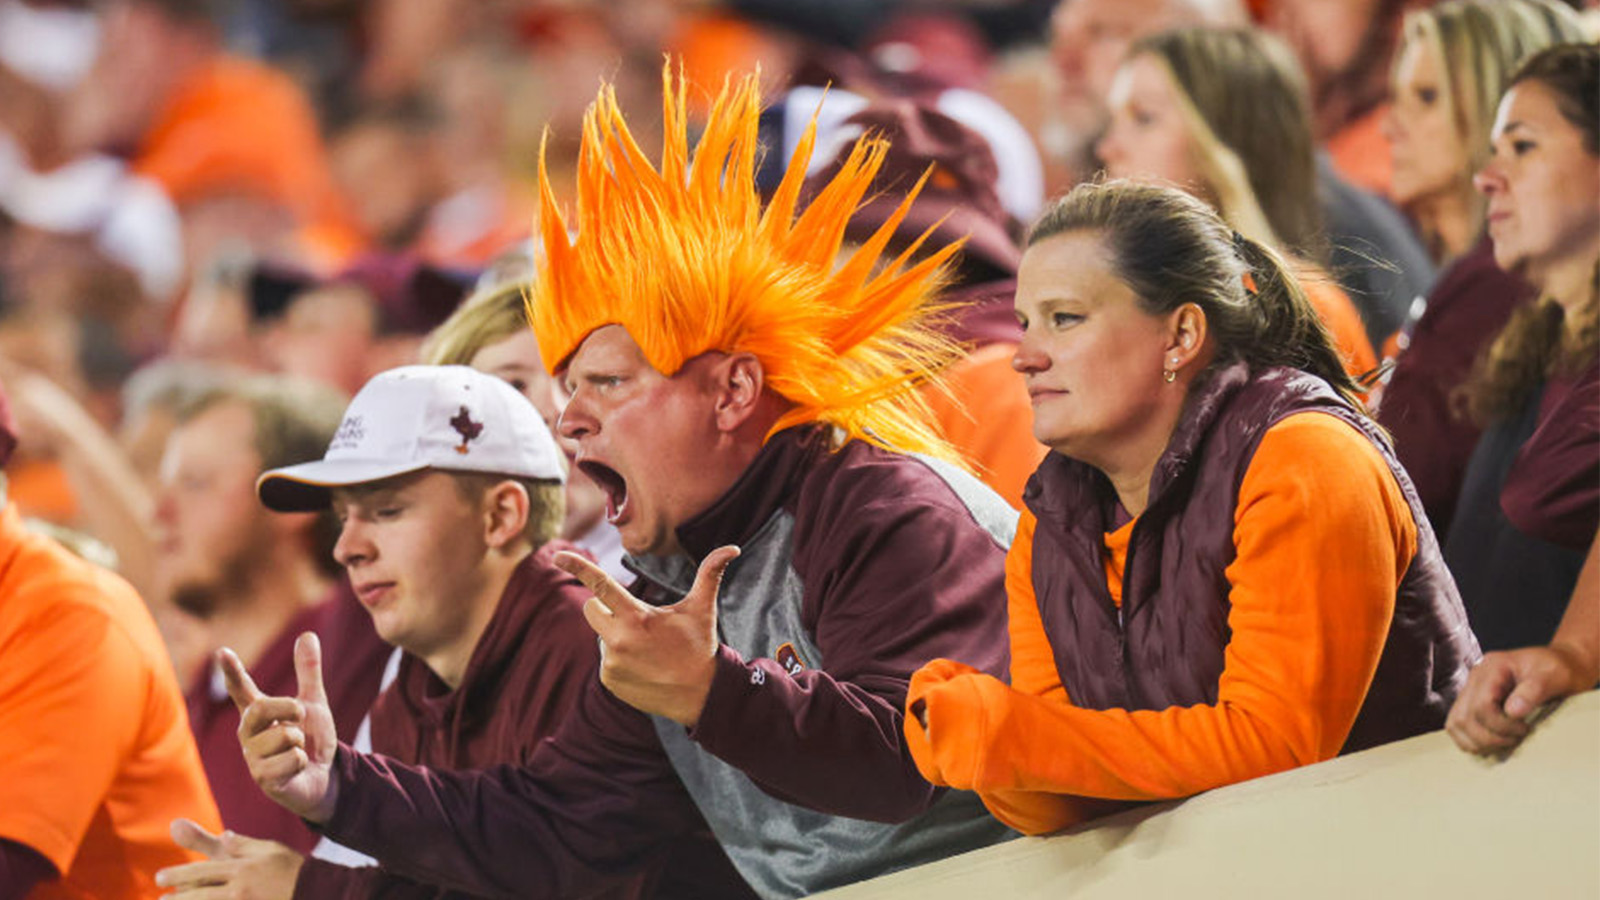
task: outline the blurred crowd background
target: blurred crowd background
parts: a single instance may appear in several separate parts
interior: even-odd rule
[[[175,441],[174,428],[195,416],[194,399],[234,372],[272,373],[293,410],[332,409],[375,372],[419,359],[423,339],[472,293],[491,293],[529,271],[541,145],[558,196],[569,196],[582,113],[601,81],[612,83],[639,136],[653,134],[664,60],[676,58],[707,101],[727,76],[759,67],[770,99],[768,168],[779,172],[805,120],[820,109],[823,132],[812,166],[820,172],[862,128],[886,129],[902,148],[882,189],[892,197],[933,165],[923,226],[971,236],[956,279],[972,300],[956,328],[978,348],[957,391],[970,402],[945,423],[1013,501],[1039,456],[1019,387],[995,389],[1009,374],[1010,285],[1022,230],[1049,198],[1100,172],[1166,178],[1203,192],[1240,232],[1276,243],[1327,288],[1317,303],[1356,373],[1380,396],[1385,360],[1405,348],[1407,320],[1442,270],[1473,250],[1483,226],[1469,182],[1487,144],[1487,121],[1459,121],[1451,133],[1420,134],[1416,62],[1400,60],[1408,13],[1433,5],[1421,0],[156,0],[0,0],[0,368],[23,442],[8,471],[10,497],[25,515],[127,576],[156,611],[185,681],[209,646],[203,596],[248,593],[290,571],[270,548],[280,537],[269,516],[236,522],[255,503],[247,485],[271,460],[258,413],[254,446],[231,443],[225,428]],[[1596,12],[1579,4],[1512,0],[1546,43],[1593,33]],[[515,384],[553,413],[557,401],[531,343],[506,350]],[[301,597],[323,597],[333,573],[307,570]],[[592,501],[567,536],[582,538],[597,517]],[[1499,86],[1472,113],[1492,116]],[[1202,26],[1225,38],[1194,41]],[[1170,127],[1186,129],[1180,154]]]

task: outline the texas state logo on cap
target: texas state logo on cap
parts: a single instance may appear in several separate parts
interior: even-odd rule
[[[352,400],[322,459],[267,471],[257,482],[258,497],[265,506],[278,511],[307,511],[325,508],[330,502],[328,489],[376,481],[425,469],[473,472],[564,482],[561,454],[545,423],[529,401],[501,379],[464,366],[413,366],[392,369],[374,376]]]

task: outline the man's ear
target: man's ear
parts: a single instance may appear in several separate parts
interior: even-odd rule
[[[713,389],[716,399],[714,411],[718,430],[724,433],[736,432],[756,411],[764,392],[764,370],[760,361],[751,353],[734,353],[721,358],[710,374],[714,380]]]
[[[530,499],[525,488],[513,480],[503,480],[494,484],[486,491],[481,505],[485,530],[485,541],[491,549],[502,549],[522,536],[529,517]]]

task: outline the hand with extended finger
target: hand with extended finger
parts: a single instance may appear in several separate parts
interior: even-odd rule
[[[229,831],[214,836],[192,820],[178,819],[171,824],[172,838],[181,846],[205,855],[207,860],[163,869],[155,875],[157,885],[172,891],[165,896],[185,900],[207,900],[212,897],[233,900],[291,900],[304,857],[290,848],[276,842],[246,837]]]
[[[331,770],[337,746],[337,734],[322,679],[320,645],[315,633],[307,632],[298,637],[293,651],[298,683],[296,697],[269,697],[258,689],[238,657],[230,650],[221,650],[218,657],[230,695],[242,715],[238,734],[246,762],[256,783],[270,798],[297,815],[314,822],[326,822],[331,816],[336,795]]]
[[[573,553],[558,553],[553,562],[582,581],[595,595],[584,605],[585,618],[602,640],[601,681],[615,696],[643,712],[664,716],[691,728],[697,722],[714,678],[717,647],[716,608],[718,591],[726,567],[739,553],[738,547],[728,546],[715,550],[702,562],[691,590],[681,602],[660,608],[641,602],[594,564]]]

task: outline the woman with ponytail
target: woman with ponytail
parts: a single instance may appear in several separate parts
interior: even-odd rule
[[[1029,384],[1036,437],[1052,449],[1033,476],[1007,566],[1011,651],[1010,685],[949,660],[936,660],[915,675],[908,698],[907,739],[922,773],[935,783],[977,791],[997,818],[1028,834],[1057,830],[1120,802],[1172,799],[1438,728],[1478,649],[1411,482],[1356,397],[1357,388],[1300,286],[1275,251],[1232,230],[1207,204],[1176,190],[1117,181],[1079,186],[1036,223],[1021,265],[1015,306],[1025,331],[1013,362]]]

